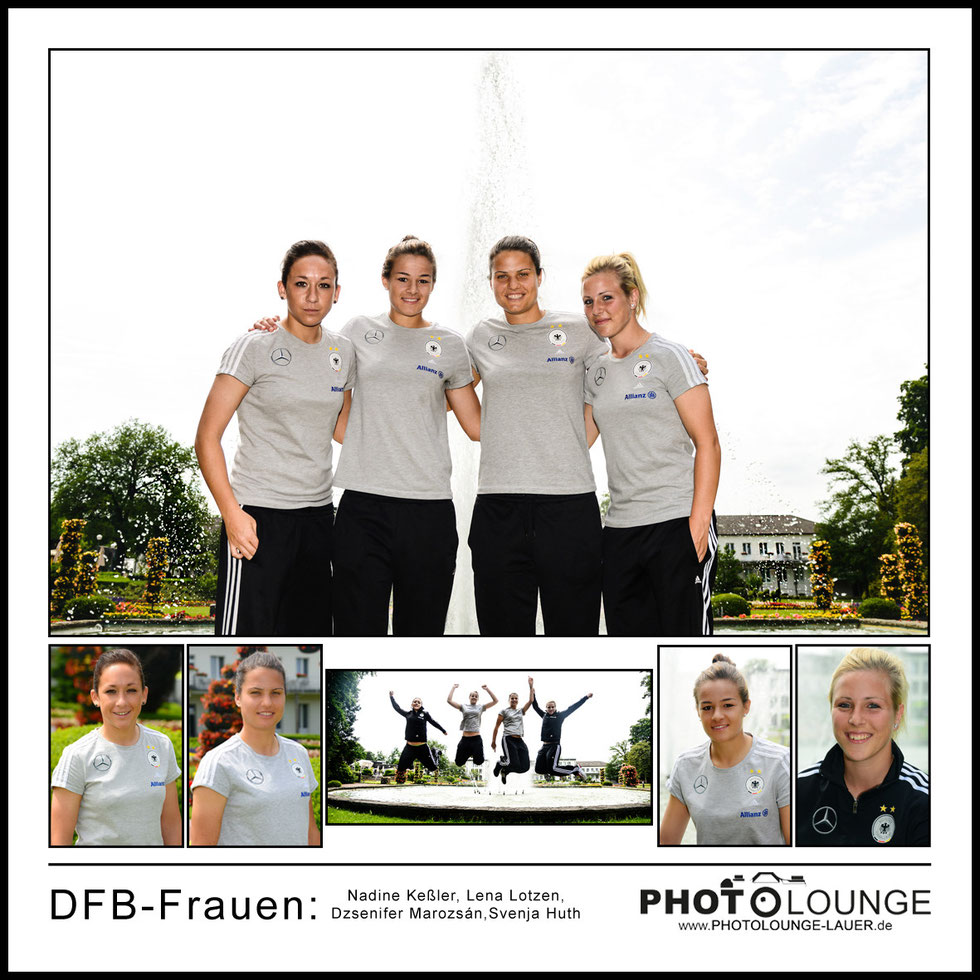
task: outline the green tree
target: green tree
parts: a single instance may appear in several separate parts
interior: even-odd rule
[[[896,480],[891,460],[895,448],[894,439],[880,434],[865,445],[852,440],[844,456],[838,459],[828,459],[822,472],[828,474],[833,491],[829,500],[821,506],[826,518],[817,524],[816,535],[829,543],[832,557],[832,574],[838,584],[837,589],[855,596],[867,595],[879,572],[878,557],[888,551],[896,516],[895,500]]]
[[[922,544],[924,565],[928,566],[929,562],[929,449],[927,447],[908,458],[903,469],[903,473],[896,486],[895,494],[897,519],[899,523],[909,523],[917,528]]]
[[[326,721],[323,741],[325,760],[324,779],[338,779],[343,781],[344,774],[363,751],[354,733],[354,726],[359,706],[359,679],[371,671],[327,671],[325,692],[326,708]]]
[[[895,437],[903,456],[903,471],[914,456],[927,449],[929,442],[929,380],[927,374],[920,378],[903,382],[900,387],[901,393],[899,397],[900,409],[897,418],[904,426]]]
[[[724,549],[718,553],[716,576],[713,591],[716,595],[730,593],[744,595],[746,588],[746,583],[742,575],[742,564],[734,552]]]
[[[651,744],[647,741],[642,741],[633,745],[626,758],[626,762],[635,768],[642,781],[647,782],[652,782],[652,751]]]
[[[194,573],[207,560],[201,545],[211,521],[205,498],[199,488],[194,450],[174,442],[165,430],[132,419],[110,431],[93,434],[83,441],[73,438],[57,446],[51,468],[52,499],[50,512],[52,541],[57,539],[63,519],[78,518],[88,521],[85,532],[89,545],[95,545],[99,534],[104,545],[115,544],[118,557],[137,557],[144,552],[151,537],[169,538],[173,575]]]
[[[639,720],[631,727],[629,740],[632,747],[641,742],[651,742],[652,727],[651,718],[647,717]]]

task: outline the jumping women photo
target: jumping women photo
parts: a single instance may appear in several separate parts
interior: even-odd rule
[[[176,781],[180,774],[173,746],[168,736],[141,725],[138,719],[148,694],[140,659],[127,649],[105,650],[95,664],[91,697],[102,716],[102,726],[67,746],[52,774],[51,819],[51,845],[71,845],[77,833],[77,846],[180,846],[182,842],[182,820],[179,808]]]
[[[712,634],[711,585],[714,580],[717,532],[713,510],[719,478],[721,456],[707,385],[698,365],[687,349],[643,328],[636,317],[644,311],[647,292],[634,257],[626,252],[592,259],[582,275],[582,294],[586,318],[596,334],[609,340],[611,348],[588,365],[585,391],[588,444],[592,446],[601,431],[609,485],[610,505],[602,532],[602,597],[607,633],[616,636],[691,636]]]
[[[337,261],[328,246],[316,240],[294,243],[283,260],[278,290],[289,311],[281,326],[270,333],[251,332],[238,339],[225,353],[200,419],[195,445],[201,470],[222,516],[215,626],[217,635],[328,635],[332,632],[330,584],[333,526],[332,437],[336,429],[343,431],[355,377],[354,350],[349,340],[326,332],[321,325],[339,296]],[[228,423],[237,411],[240,440],[230,480],[220,440]]]
[[[695,707],[709,742],[681,754],[675,762],[667,783],[669,798],[660,829],[660,844],[680,845],[689,820],[695,824],[698,845],[781,845],[790,843],[790,796],[789,749],[744,731],[743,724],[751,705],[746,679],[726,655],[715,654],[711,665],[698,676],[694,686]]]
[[[930,844],[929,775],[906,761],[894,739],[905,724],[909,689],[901,659],[885,649],[856,648],[845,655],[832,676],[829,693],[832,726],[836,742],[821,762],[802,770],[797,779],[797,844],[839,846],[926,846]]]
[[[318,785],[307,751],[300,743],[276,734],[276,728],[284,713],[286,694],[285,672],[281,660],[267,652],[255,652],[239,662],[235,677],[235,702],[242,714],[242,730],[204,755],[193,781],[193,803],[190,828],[190,845],[249,846],[319,846],[320,836],[314,813],[312,796]]]

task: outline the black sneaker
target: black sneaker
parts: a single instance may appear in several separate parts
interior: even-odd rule
[[[499,776],[501,767],[501,763],[498,761],[494,767],[493,774],[495,777]]]
[[[503,784],[506,784],[507,773],[505,772],[501,772],[500,774],[500,778]]]

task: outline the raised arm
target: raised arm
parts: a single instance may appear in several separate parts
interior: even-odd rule
[[[578,701],[560,713],[562,717],[566,717],[583,705],[583,704],[594,695],[590,692]]]
[[[405,717],[406,717],[411,713],[407,710],[402,710],[395,700],[393,695],[393,691],[390,691],[389,694],[391,703],[393,708],[400,714]]]
[[[480,437],[481,405],[474,389],[474,383],[458,388],[446,391],[447,402],[467,436],[473,441],[479,441]]]
[[[529,688],[529,697],[527,702],[522,709],[522,714],[526,714],[527,711],[531,706],[535,699],[535,693],[533,683],[533,677],[529,676],[528,678]]]
[[[536,700],[536,695],[532,695],[532,701],[531,705],[536,713],[543,718],[544,713],[538,704]]]
[[[700,562],[707,552],[709,528],[719,481],[721,457],[719,442],[713,418],[710,396],[706,385],[700,384],[680,395],[674,402],[681,420],[696,448],[694,467],[694,494],[689,522],[691,534]]]
[[[481,685],[482,689],[490,696],[491,700],[484,705],[484,710],[488,710],[498,703],[498,699],[489,688],[487,685]]]
[[[221,445],[221,438],[228,424],[248,390],[248,386],[230,375],[220,374],[215,378],[200,419],[195,442],[195,449],[203,477],[214,498],[223,519],[229,544],[235,557],[253,558],[258,546],[255,520],[240,507],[229,481],[225,457]]]
[[[458,683],[453,684],[448,696],[447,697],[447,703],[454,708],[461,711],[462,709],[461,705],[457,703],[452,700],[452,696],[455,690],[459,687]]]

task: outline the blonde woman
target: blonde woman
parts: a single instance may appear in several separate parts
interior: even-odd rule
[[[797,843],[803,845],[858,846],[927,846],[930,842],[929,775],[907,762],[894,739],[905,724],[908,684],[902,663],[893,653],[883,649],[857,648],[846,654],[832,676],[829,694],[833,731],[836,742],[821,762],[801,771],[797,784]]]

